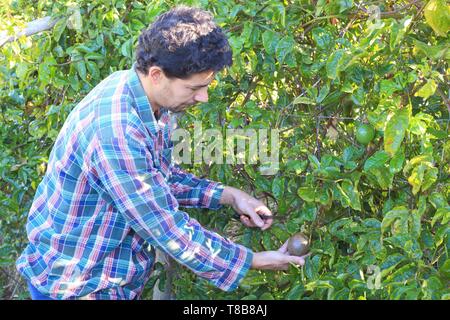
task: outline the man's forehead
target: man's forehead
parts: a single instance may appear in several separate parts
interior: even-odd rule
[[[208,70],[200,73],[196,73],[186,80],[187,81],[188,81],[190,85],[195,86],[204,86],[208,85],[214,80],[216,73],[216,72]]]

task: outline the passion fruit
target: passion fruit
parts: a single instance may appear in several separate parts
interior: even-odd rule
[[[374,139],[375,135],[375,131],[373,127],[369,124],[362,124],[357,127],[356,134],[356,140],[360,143],[364,145],[368,144]]]
[[[310,245],[308,239],[303,233],[299,232],[289,238],[288,243],[288,248],[287,248],[290,255],[301,256],[302,256],[308,253]]]

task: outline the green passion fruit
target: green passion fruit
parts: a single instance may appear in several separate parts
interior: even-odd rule
[[[375,131],[373,127],[369,124],[362,124],[357,127],[356,134],[356,140],[360,143],[364,145],[368,144],[374,139],[375,135]]]
[[[287,248],[290,255],[301,256],[302,256],[308,253],[309,251],[310,244],[308,239],[303,233],[299,232],[289,238],[288,242],[288,246]]]

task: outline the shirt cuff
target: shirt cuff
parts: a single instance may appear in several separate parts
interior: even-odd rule
[[[222,206],[220,203],[220,201],[224,188],[223,184],[216,182],[210,182],[205,189],[203,193],[203,196],[201,200],[201,205],[202,207],[216,210],[221,208]]]
[[[251,267],[254,254],[252,250],[241,245],[237,245],[237,247],[230,263],[230,267],[222,276],[217,282],[217,286],[222,290],[227,292],[232,291],[236,289],[247,274]]]

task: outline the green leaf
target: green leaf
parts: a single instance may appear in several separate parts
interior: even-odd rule
[[[450,279],[450,259],[447,259],[442,265],[439,269],[439,273],[441,274],[444,279]]]
[[[19,79],[23,80],[21,81],[25,80],[28,74],[29,70],[29,64],[25,62],[22,62],[18,64],[16,69],[16,73]]]
[[[450,207],[446,207],[444,208],[440,208],[437,210],[436,211],[432,219],[431,224],[432,228],[435,225],[438,220],[441,220],[440,224],[441,223],[442,225],[446,225],[450,219]]]
[[[308,158],[313,169],[318,169],[322,166],[321,165],[319,161],[316,156],[312,154],[308,154]]]
[[[384,148],[386,152],[390,154],[391,157],[393,157],[401,145],[408,127],[411,113],[411,107],[405,107],[396,111],[392,118],[388,122],[384,134]]]
[[[436,293],[438,291],[442,289],[443,285],[441,281],[436,276],[432,276],[427,279],[423,281],[422,286],[423,289],[425,289],[430,292],[430,294]]]
[[[284,38],[280,39],[276,46],[276,56],[278,60],[278,61],[281,65],[283,63],[285,58],[288,54],[292,52],[293,49],[295,44],[295,40],[290,36],[285,36]]]
[[[262,34],[263,45],[268,55],[274,55],[275,53],[278,41],[278,38],[276,33],[272,31],[268,30],[267,30]]]
[[[307,221],[313,221],[316,219],[317,213],[317,209],[315,204],[311,203],[305,203],[305,204],[302,210],[302,218],[303,218]],[[317,200],[317,195],[316,193],[316,199],[314,200]],[[298,231],[298,226],[297,229]]]
[[[397,152],[394,156],[390,161],[389,166],[389,171],[393,174],[400,172],[402,170],[404,161],[405,161],[405,156],[403,152]]]
[[[433,192],[429,197],[429,201],[436,209],[443,208],[449,206],[449,204],[445,196],[441,193],[437,192]]]
[[[316,99],[317,104],[318,103],[321,103],[326,97],[328,94],[330,90],[330,86],[329,83],[326,83],[325,85],[320,88],[319,94]]]
[[[437,180],[438,175],[439,171],[437,168],[433,167],[428,167],[425,173],[423,182],[421,190],[423,192],[429,189]]]
[[[337,78],[339,73],[342,60],[344,56],[344,51],[343,49],[339,49],[334,52],[330,56],[327,61],[326,67],[327,77],[333,80]]]
[[[259,300],[275,300],[275,299],[271,293],[267,292],[263,293],[261,296],[260,294]]]
[[[280,199],[284,194],[284,185],[285,179],[281,177],[277,177],[273,180],[272,187],[272,192],[275,197],[275,198]]]
[[[314,41],[316,46],[323,50],[328,49],[332,46],[333,42],[333,37],[326,29],[319,27],[315,27],[317,28],[312,29],[311,34],[312,32],[312,37]]]
[[[307,202],[314,202],[316,193],[315,189],[314,189],[310,187],[300,187],[297,193],[300,198]]]
[[[417,156],[407,161],[407,163],[403,170],[403,172],[405,175],[414,167],[421,164],[428,163],[430,164],[433,160],[432,156],[429,154],[424,154]]]
[[[286,296],[286,299],[289,300],[300,300],[304,292],[304,286],[300,284],[298,284],[293,287]]]
[[[449,137],[449,133],[443,130],[438,130],[434,128],[430,127],[427,127],[427,133],[429,133],[438,139],[447,139]]]
[[[66,28],[67,26],[67,19],[65,18],[61,18],[55,25],[52,32],[53,37],[56,43],[57,42],[58,42],[62,34]]]
[[[301,96],[299,96],[294,99],[292,103],[295,105],[296,104],[302,104],[315,105],[316,103],[311,99],[307,97]]]
[[[393,51],[400,41],[404,38],[405,32],[407,28],[410,24],[412,20],[412,18],[411,17],[407,17],[401,21],[397,22],[393,22],[391,26],[390,43],[389,42],[390,48],[390,50]]]
[[[398,219],[406,221],[409,215],[409,212],[407,208],[403,206],[396,206],[396,207],[385,214],[381,224],[381,228],[382,234],[394,221],[394,220]]]
[[[87,71],[86,69],[86,65],[84,61],[83,60],[81,61],[75,62],[74,65],[78,73],[78,74],[82,80],[86,80]]]
[[[83,57],[87,60],[101,60],[105,59],[105,56],[99,53],[93,52],[92,53],[88,53]]]
[[[349,9],[353,7],[353,0],[339,0],[339,4],[340,10],[339,8],[339,13],[342,13]]]
[[[418,210],[413,210],[413,211],[410,217],[410,234],[416,239],[418,239],[420,237],[421,231],[421,221],[422,213]]]
[[[90,75],[92,79],[101,80],[100,77],[100,73],[99,68],[98,68],[96,63],[92,61],[87,61],[86,64],[87,70],[88,70]]]
[[[433,60],[438,60],[442,58],[445,58],[446,60],[450,60],[450,51],[448,45],[449,44],[435,45],[429,45],[423,42],[413,39],[414,44],[416,49],[420,50],[422,52],[428,57]]]
[[[437,180],[438,170],[437,168],[433,167],[431,163],[425,162],[426,163],[421,163],[412,170],[411,174],[408,179],[408,181],[413,187],[412,191],[415,196],[420,190],[425,191]]]
[[[284,27],[285,27],[286,21],[286,17],[285,8],[283,4],[281,3],[275,3],[277,4],[273,4],[272,7],[274,10],[274,18]]]
[[[315,289],[326,288],[330,288],[332,289],[333,287],[330,282],[331,281],[318,280],[307,283],[305,286],[305,289],[309,291],[314,291]]]
[[[355,187],[353,186],[352,182],[348,180],[344,180],[339,185],[339,183],[336,185],[342,195],[341,202],[344,207],[348,207],[349,206],[354,209],[360,211],[361,211],[361,206],[359,193]]]
[[[447,33],[450,29],[450,7],[445,0],[431,0],[424,9],[424,14],[426,21],[432,28],[437,35],[445,37]]]
[[[382,150],[377,152],[369,158],[366,161],[364,165],[364,170],[367,171],[371,169],[371,168],[384,167],[385,163],[389,160],[390,157],[388,153]]]
[[[415,275],[417,267],[415,262],[406,265],[398,269],[389,276],[386,280],[389,282],[394,282],[392,281],[399,282],[405,281],[407,280]]]
[[[121,49],[121,54],[126,57],[128,58],[132,58],[132,39],[129,39],[122,44]]]
[[[76,31],[81,32],[83,26],[83,22],[80,10],[74,8],[72,11],[72,13],[67,20],[67,27],[71,29],[75,29]]]
[[[331,205],[332,197],[331,197],[329,189],[325,189],[319,192],[318,191],[318,195],[316,194],[317,199],[316,200],[323,205]]]
[[[380,83],[380,94],[384,94],[385,95],[390,96],[395,92],[402,90],[402,86],[398,84],[395,80],[391,79],[382,79]]]
[[[307,165],[307,161],[305,160],[289,160],[286,165],[286,171],[289,172],[294,172],[298,175],[300,174],[306,169]]]
[[[414,95],[414,96],[418,96],[423,98],[426,99],[435,93],[437,86],[436,82],[432,79],[429,79],[426,84],[421,87]]]
[[[413,169],[411,174],[408,179],[409,184],[413,187],[412,191],[414,195],[418,193],[419,192],[421,187],[424,180],[425,171],[428,167],[424,164],[420,164]]]
[[[421,137],[425,134],[427,130],[427,126],[426,122],[422,121],[420,118],[416,117],[412,117],[411,119],[410,128],[410,132]]]

